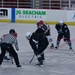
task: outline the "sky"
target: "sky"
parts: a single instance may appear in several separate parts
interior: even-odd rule
[[[29,63],[32,58],[34,54],[33,55],[33,51],[28,41],[25,37],[26,32],[31,32],[31,33],[35,31],[37,29],[36,24],[32,25],[34,24],[13,23],[0,23],[0,37],[4,34],[8,34],[10,29],[15,29],[15,30],[18,34],[18,38],[17,36],[19,47],[19,51],[15,51],[17,52],[19,57],[20,63],[22,66],[21,68],[17,68],[14,61],[14,64],[11,63],[11,60],[7,61],[4,60],[1,66],[0,67],[0,75],[75,75],[75,55],[72,50],[69,50],[69,48],[67,44],[62,40],[61,41],[59,47],[59,49],[58,50],[54,49],[50,49],[50,43],[44,52],[45,54],[45,61],[43,66],[42,67],[40,66],[41,67],[34,65],[37,63],[38,63],[36,56],[34,58],[32,62],[33,63]],[[72,45],[74,52],[75,50],[75,33],[74,35],[75,30],[75,26],[69,26],[71,37]],[[53,40],[54,45],[56,46],[57,30],[56,32],[55,25],[50,25],[51,29],[51,36]]]

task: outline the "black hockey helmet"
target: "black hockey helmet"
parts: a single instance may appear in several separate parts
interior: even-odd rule
[[[14,29],[10,29],[9,31],[10,32],[8,33],[13,35],[15,32],[15,30]]]

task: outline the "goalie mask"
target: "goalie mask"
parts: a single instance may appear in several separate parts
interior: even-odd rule
[[[26,39],[29,40],[31,36],[31,32],[27,32],[26,35]]]

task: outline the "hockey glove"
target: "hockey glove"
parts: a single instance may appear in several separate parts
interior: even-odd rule
[[[19,51],[19,49],[15,49],[18,51]]]
[[[62,30],[59,30],[58,33],[59,34],[63,33]]]

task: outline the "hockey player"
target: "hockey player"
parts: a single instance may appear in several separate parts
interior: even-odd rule
[[[28,39],[31,46],[33,50],[35,55],[36,55],[37,58],[39,63],[35,65],[41,66],[42,64],[43,66],[43,60],[45,60],[44,53],[44,51],[47,47],[49,43],[48,40],[45,35],[37,33],[39,32],[37,31],[41,32],[41,29],[37,29],[36,32],[32,33],[32,34],[29,32],[26,33],[26,38]]]
[[[70,38],[70,31],[68,27],[63,21],[64,20],[60,20],[58,24],[55,25],[55,27],[58,33],[57,39],[57,43],[55,48],[58,49],[61,39],[65,39],[63,40],[69,45],[69,49],[72,49],[72,46]]]
[[[13,43],[14,44],[17,51],[19,50],[18,45],[18,43],[16,37],[13,36],[15,32],[15,30],[14,29],[10,29],[9,34],[8,34],[2,38],[1,43],[1,48],[0,61],[0,65],[1,65],[4,57],[6,53],[7,50],[13,57],[15,61],[17,67],[21,67],[20,63],[19,62],[18,56],[16,52],[13,47]]]
[[[42,28],[40,29],[44,30],[44,33],[48,39],[48,41],[49,41],[51,45],[50,48],[54,48],[53,39],[52,41],[51,35],[51,31],[50,33],[51,29],[50,26],[47,24],[43,22],[45,21],[41,20],[40,21],[36,23],[37,27],[38,28]]]

